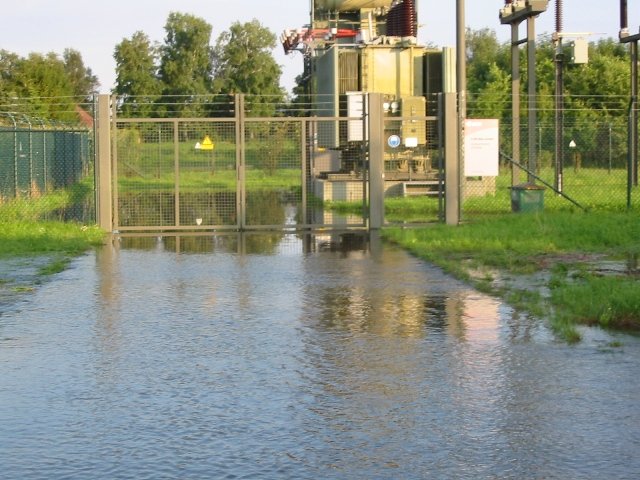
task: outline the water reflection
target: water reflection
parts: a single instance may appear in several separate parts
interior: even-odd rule
[[[598,347],[612,338],[597,330],[577,347],[555,342],[541,321],[514,314],[506,305],[444,275],[441,271],[373,237],[350,232],[286,233],[270,235],[246,234],[120,237],[94,254],[78,259],[71,268],[35,291],[31,304],[0,317],[0,439],[0,463],[6,478],[328,478],[632,478],[640,467],[637,445],[640,438],[637,371],[640,366],[640,340],[623,336],[624,348],[606,354]]]
[[[467,293],[460,284],[452,288],[451,279],[446,279],[438,269],[429,269],[416,258],[409,261],[405,253],[388,247],[383,247],[375,236],[351,233],[332,237],[321,235],[314,237],[316,250],[338,258],[350,259],[343,270],[332,261],[327,261],[325,256],[307,260],[304,264],[310,278],[318,279],[319,283],[311,282],[305,285],[304,303],[305,317],[316,320],[323,328],[341,328],[353,333],[371,332],[380,335],[420,336],[444,331],[463,338],[466,320],[482,315],[497,321],[497,312],[482,312],[481,308],[489,308],[478,298],[467,305]],[[448,282],[445,289],[441,289],[441,283]],[[491,300],[488,305],[495,305],[495,301]]]
[[[213,190],[204,192],[180,192],[177,203],[175,192],[153,191],[130,193],[123,193],[118,196],[118,227],[167,227],[179,225],[185,227],[236,227],[240,222],[238,211],[238,192],[231,190]],[[303,218],[303,205],[301,192],[284,188],[275,188],[271,190],[257,190],[245,192],[246,211],[243,221],[247,227],[281,226],[311,225],[330,226],[338,228],[364,225],[363,215],[341,214],[315,206],[307,207],[306,218]]]
[[[209,233],[193,234],[165,234],[161,235],[155,234],[142,235],[136,234],[131,235],[127,234],[115,237],[115,244],[118,248],[151,251],[193,254],[207,254],[224,253],[243,254],[250,252],[257,254],[274,254],[284,242],[286,236],[285,232],[265,233],[244,233],[231,232],[227,233],[217,233],[213,235]]]
[[[118,222],[120,227],[157,226],[234,226],[238,224],[237,191],[217,190],[203,192],[181,192],[178,197],[179,209],[176,213],[176,194],[172,192],[150,192],[130,194],[121,194],[118,198]],[[285,190],[276,189],[251,191],[246,193],[246,224],[252,226],[287,225],[287,209],[294,207],[294,218],[288,221],[295,224],[301,221],[297,212],[299,201],[294,194]]]

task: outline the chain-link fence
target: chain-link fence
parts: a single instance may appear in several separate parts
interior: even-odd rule
[[[90,223],[95,221],[95,202],[93,172],[93,156],[94,141],[93,126],[89,121],[85,124],[71,124],[45,120],[11,112],[0,112],[0,216],[4,219],[45,220],[70,220]],[[79,107],[89,120],[92,115]]]
[[[122,226],[175,225],[178,217],[180,225],[255,226],[296,224],[362,224],[366,221],[368,197],[367,171],[369,147],[364,95],[317,96],[287,99],[246,95],[240,107],[233,96],[192,97],[172,99],[117,98],[114,103],[118,123],[115,130],[117,171],[114,181],[117,223]],[[465,176],[461,186],[462,218],[465,222],[486,214],[512,212],[519,195],[528,202],[534,193],[533,208],[548,211],[559,209],[613,209],[640,208],[640,194],[637,184],[629,185],[627,99],[615,97],[567,99],[561,123],[556,123],[552,99],[540,98],[536,124],[530,130],[525,107],[519,122],[519,150],[514,153],[510,104],[485,97],[471,97],[467,102],[469,118],[499,118],[499,161],[496,175]],[[0,113],[0,216],[7,218],[94,220],[94,104],[81,104],[76,123],[57,123],[15,113]],[[436,96],[425,101],[413,98],[384,106],[385,212],[387,224],[442,220],[445,186],[442,113]],[[338,219],[335,208],[351,203],[357,219]],[[512,188],[533,183],[542,188],[539,192]]]
[[[629,113],[622,98],[605,96],[596,98],[568,98],[565,103],[572,106],[564,110],[560,122],[556,122],[554,109],[538,108],[536,124],[530,129],[527,112],[522,112],[519,131],[520,145],[519,151],[513,151],[513,123],[510,115],[500,119],[499,136],[499,174],[494,177],[466,177],[463,183],[463,218],[467,221],[484,214],[518,211],[520,199],[529,203],[526,209],[550,211],[561,209],[612,210],[636,209],[640,208],[640,191],[635,181],[629,183],[628,140]],[[476,112],[487,108],[480,96],[469,99],[469,117],[482,118]],[[499,112],[510,111],[510,104],[497,104],[488,110]],[[542,97],[540,105],[549,104],[552,100]]]

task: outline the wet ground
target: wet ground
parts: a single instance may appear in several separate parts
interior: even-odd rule
[[[576,253],[559,255],[553,254],[540,255],[532,260],[535,264],[535,271],[528,273],[514,273],[488,267],[475,268],[468,268],[469,275],[476,281],[489,281],[492,287],[498,291],[506,289],[536,291],[544,298],[548,298],[550,294],[548,286],[553,274],[553,269],[563,264],[566,269],[566,277],[570,279],[573,275],[589,273],[598,276],[616,276],[632,278],[640,278],[640,265],[637,257],[630,257],[625,260],[613,259],[601,254]]]
[[[8,258],[0,259],[0,314],[4,308],[6,308],[23,297],[26,294],[33,291],[45,278],[40,274],[40,270],[51,262],[53,257],[45,255],[40,256],[30,257]]]
[[[397,248],[367,238],[298,235],[181,238],[126,238],[76,259],[67,270],[48,279],[2,308],[0,325],[0,477],[28,479],[73,478],[266,478],[353,479],[368,478],[633,479],[640,470],[640,382],[640,338],[585,327],[581,344],[571,346],[556,340],[541,320],[518,314],[498,299],[476,291]],[[13,281],[4,285],[10,290],[37,277],[35,264],[3,263]]]

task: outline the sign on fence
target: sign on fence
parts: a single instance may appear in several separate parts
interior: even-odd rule
[[[465,176],[470,177],[499,176],[499,120],[495,119],[465,119],[464,170]]]

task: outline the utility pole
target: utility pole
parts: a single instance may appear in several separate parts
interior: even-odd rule
[[[465,0],[457,0],[457,12],[456,16],[457,28],[457,85],[457,91],[460,96],[460,101],[459,111],[462,118],[466,117],[466,92],[467,88],[466,73],[466,29]]]
[[[630,208],[631,204],[631,193],[632,185],[638,186],[638,59],[638,43],[640,39],[640,33],[634,35],[630,35],[628,27],[628,21],[627,0],[620,0],[620,27],[619,38],[621,43],[629,43],[630,47],[631,67],[631,96],[629,106],[628,149],[628,177],[627,200],[627,207]]]
[[[553,39],[555,46],[555,176],[554,185],[557,191],[561,193],[563,189],[564,140],[564,55],[562,45],[563,15],[563,5],[562,0],[556,0],[556,27]]]
[[[505,0],[505,6],[500,10],[499,15],[501,23],[511,25],[512,33],[511,45],[512,49],[512,108],[513,160],[519,164],[520,140],[520,102],[519,61],[515,60],[520,56],[518,46],[527,42],[528,63],[527,67],[528,77],[528,149],[529,153],[528,164],[528,172],[536,172],[537,166],[536,132],[537,116],[537,104],[535,61],[535,18],[547,10],[548,0]],[[518,31],[520,23],[527,19],[527,38],[519,39]],[[512,178],[512,186],[519,182],[519,173],[513,169]],[[528,173],[528,183],[534,183],[533,175]]]
[[[457,99],[458,103],[457,114],[458,144],[458,210],[460,213],[460,206],[464,197],[464,183],[462,180],[464,177],[464,161],[465,157],[464,150],[464,129],[467,112],[467,108],[466,104],[467,100],[466,93],[467,88],[466,67],[467,60],[466,55],[466,25],[465,0],[457,0],[456,17],[456,23],[457,39],[456,44],[457,62],[456,69]]]

